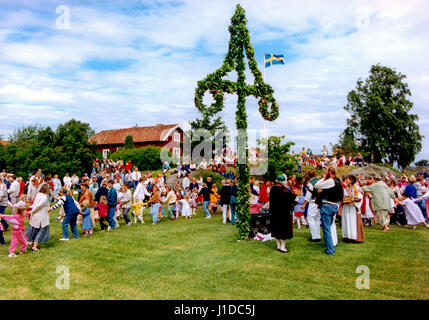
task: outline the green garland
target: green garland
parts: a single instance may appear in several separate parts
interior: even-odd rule
[[[237,197],[237,209],[240,219],[237,224],[239,231],[240,239],[245,239],[248,235],[250,230],[249,191],[249,180],[247,130],[246,97],[251,95],[258,98],[259,111],[265,120],[272,121],[276,119],[279,115],[279,107],[273,96],[274,91],[271,86],[265,83],[262,78],[262,74],[257,67],[257,63],[254,54],[254,50],[250,42],[249,32],[246,26],[247,21],[245,15],[245,10],[238,4],[235,12],[231,19],[231,24],[229,28],[230,35],[229,48],[222,66],[213,73],[206,76],[204,80],[198,81],[194,101],[195,105],[201,113],[212,116],[222,110],[224,106],[224,93],[232,94],[235,93],[238,95],[238,101],[236,115],[236,126],[239,131],[242,130],[245,134],[238,138],[238,155],[239,159],[243,159],[245,163],[238,163],[238,177],[239,185]],[[248,64],[254,78],[254,85],[246,85],[244,70],[245,72],[244,52],[248,60]],[[234,69],[237,73],[238,77],[236,82],[221,79]],[[203,102],[204,95],[208,90],[213,97],[214,102],[208,107]]]

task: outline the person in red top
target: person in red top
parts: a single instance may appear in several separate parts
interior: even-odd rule
[[[125,166],[125,170],[128,170],[128,172],[131,172],[132,168],[131,160],[128,160]]]
[[[25,185],[26,185],[21,176],[20,178],[19,176],[18,180],[20,187],[19,196],[20,196],[24,194],[25,194]]]
[[[269,202],[268,193],[269,181],[265,181],[262,185],[260,189],[259,196],[259,202],[264,205],[265,203]]]

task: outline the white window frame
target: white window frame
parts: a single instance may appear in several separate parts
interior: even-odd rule
[[[176,156],[179,160],[181,155],[180,152],[181,154],[181,150],[180,148],[174,147],[172,151],[173,151],[172,154],[173,152],[173,156]]]
[[[180,142],[180,133],[175,132],[174,135],[174,142]]]
[[[106,159],[109,151],[111,150],[109,149],[103,149],[102,152],[103,158]]]
[[[122,148],[123,147],[117,147],[116,151],[120,151]]]

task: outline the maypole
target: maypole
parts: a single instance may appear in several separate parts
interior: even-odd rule
[[[229,48],[222,66],[213,73],[206,76],[204,80],[198,81],[194,99],[195,105],[201,113],[212,115],[222,110],[224,106],[224,93],[233,94],[237,94],[238,100],[235,120],[237,129],[238,177],[239,185],[237,197],[237,211],[239,216],[239,220],[237,224],[239,231],[240,239],[247,238],[250,231],[250,219],[249,200],[250,196],[249,183],[248,150],[246,102],[246,97],[251,95],[258,98],[259,111],[265,120],[272,121],[278,117],[279,113],[278,105],[273,96],[274,91],[271,86],[265,83],[263,79],[262,74],[258,68],[255,58],[254,50],[250,42],[250,37],[249,32],[246,26],[247,22],[244,9],[238,4],[235,12],[231,19],[231,24],[229,28],[230,35]],[[254,85],[247,85],[245,81],[245,68],[244,53],[248,60],[248,64],[254,78]],[[203,102],[203,96],[207,90],[212,94],[214,101],[209,108]],[[237,73],[237,81],[223,80],[222,78],[235,69]]]

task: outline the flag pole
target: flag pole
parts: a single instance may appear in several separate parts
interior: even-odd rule
[[[263,65],[264,70],[263,77],[263,81],[265,84],[265,68],[266,70],[265,61],[265,54],[264,52]],[[263,133],[264,137],[262,138],[266,138],[265,135],[266,124],[266,120],[264,118],[263,122],[264,120],[264,129]]]

